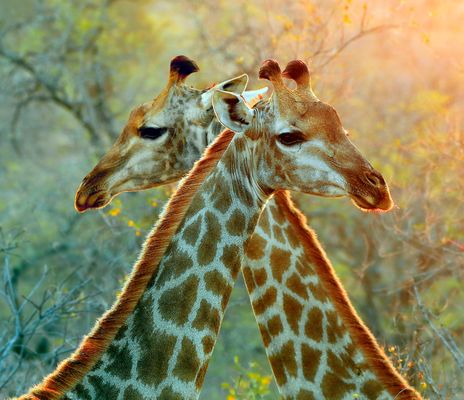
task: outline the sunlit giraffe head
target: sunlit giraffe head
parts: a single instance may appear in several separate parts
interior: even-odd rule
[[[307,65],[301,60],[291,61],[282,73],[277,61],[266,60],[260,70],[259,77],[270,81],[275,91],[269,101],[260,103],[252,110],[240,95],[226,91],[217,91],[213,96],[213,104],[218,118],[224,126],[242,135],[245,143],[243,148],[250,160],[250,180],[255,182],[249,186],[258,187],[264,191],[282,189],[302,191],[310,194],[327,197],[349,196],[358,207],[364,210],[389,210],[393,206],[388,187],[384,179],[361,154],[348,138],[337,113],[333,107],[320,101],[314,94],[310,86],[310,75]],[[289,88],[284,82],[283,77],[296,81],[296,89]],[[254,146],[252,142],[261,142]]]
[[[90,208],[101,208],[108,204],[113,197],[123,192],[143,190],[178,180],[188,172],[207,146],[215,138],[222,128],[215,118],[211,102],[213,92],[218,89],[241,93],[246,96],[255,96],[258,92],[254,91],[243,93],[249,77],[243,75],[223,82],[205,90],[198,90],[185,84],[186,77],[200,69],[195,62],[184,56],[178,56],[171,60],[169,78],[166,88],[156,98],[135,108],[131,113],[128,121],[117,141],[83,180],[76,193],[75,206],[78,211],[82,212]]]

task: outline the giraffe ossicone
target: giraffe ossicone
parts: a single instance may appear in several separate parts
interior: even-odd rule
[[[206,368],[203,357],[199,357],[199,364],[186,355],[191,355],[194,347],[198,354],[202,352],[200,346],[191,347],[189,341],[180,340],[178,336],[176,340],[177,352],[176,357],[169,353],[170,338],[180,333],[176,329],[183,320],[176,301],[172,300],[169,291],[179,294],[178,287],[165,287],[167,283],[173,280],[173,276],[183,276],[181,271],[174,266],[184,263],[189,264],[185,255],[185,251],[197,237],[197,262],[201,265],[208,261],[208,255],[203,249],[208,247],[204,242],[206,238],[203,230],[214,232],[218,231],[211,214],[217,213],[217,220],[226,225],[223,230],[229,237],[244,243],[244,237],[251,234],[253,226],[256,222],[256,214],[250,213],[249,204],[256,208],[262,200],[261,196],[265,197],[272,193],[275,188],[269,187],[272,182],[271,178],[265,174],[259,174],[254,171],[252,180],[246,173],[256,167],[246,153],[256,154],[256,146],[263,137],[263,132],[245,132],[239,137],[235,138],[232,142],[233,147],[228,149],[224,154],[223,158],[212,172],[213,165],[225,149],[227,142],[231,140],[231,134],[226,132],[217,141],[183,184],[175,196],[171,201],[164,219],[158,224],[158,230],[166,226],[166,218],[176,205],[188,208],[186,219],[190,215],[191,223],[176,221],[180,224],[178,232],[183,229],[184,235],[176,241],[176,233],[168,248],[168,253],[177,255],[179,263],[172,261],[170,265],[165,258],[161,261],[159,269],[156,273],[152,287],[164,280],[163,287],[164,291],[157,294],[158,311],[161,315],[166,308],[177,312],[177,319],[163,327],[170,333],[166,335],[156,336],[164,340],[155,340],[155,346],[151,346],[154,354],[137,354],[137,349],[130,349],[131,345],[135,347],[142,341],[150,337],[149,332],[144,332],[144,327],[134,321],[150,321],[150,313],[144,313],[149,309],[153,310],[146,301],[149,297],[150,288],[146,291],[136,308],[133,299],[129,302],[135,306],[134,314],[128,310],[124,310],[128,322],[137,325],[142,333],[143,340],[137,335],[127,337],[128,327],[119,329],[120,334],[114,341],[105,336],[107,351],[103,351],[103,356],[99,356],[98,362],[86,373],[69,370],[81,362],[85,364],[85,359],[77,358],[79,362],[72,358],[63,364],[63,368],[48,379],[32,393],[40,393],[40,390],[59,390],[60,378],[64,381],[75,373],[79,373],[85,377],[66,398],[102,398],[101,393],[114,394],[117,389],[117,395],[127,398],[136,398],[137,393],[144,398],[153,394],[153,384],[143,384],[141,377],[148,378],[145,374],[150,375],[149,371],[152,366],[151,379],[162,379],[163,369],[159,366],[168,359],[177,361],[168,362],[168,372],[172,374],[170,383],[164,383],[156,382],[157,390],[162,390],[157,398],[190,398],[188,394],[195,396],[199,390],[196,386],[201,384]],[[305,399],[318,398],[344,398],[357,392],[359,398],[393,398],[390,390],[392,386],[398,389],[402,384],[401,393],[397,398],[418,398],[413,390],[409,388],[398,376],[385,374],[391,381],[391,387],[378,377],[378,372],[371,366],[374,361],[369,358],[379,358],[380,368],[388,368],[381,362],[388,362],[383,354],[379,353],[375,347],[371,353],[362,354],[365,349],[359,345],[359,338],[349,332],[339,335],[341,329],[340,325],[346,323],[346,318],[340,305],[321,307],[325,299],[333,299],[333,295],[322,280],[331,281],[326,277],[320,280],[319,275],[310,273],[314,269],[324,270],[324,263],[328,263],[317,244],[317,242],[308,244],[313,236],[305,230],[305,226],[297,212],[285,200],[285,195],[278,193],[275,197],[276,207],[267,207],[271,212],[262,214],[272,216],[272,221],[263,222],[260,226],[266,232],[266,224],[271,226],[271,236],[273,240],[270,253],[271,263],[267,269],[270,273],[269,279],[264,279],[263,275],[267,273],[265,264],[261,270],[249,266],[245,267],[245,275],[253,274],[247,283],[248,286],[255,285],[255,289],[250,292],[253,300],[253,293],[257,294],[253,303],[257,318],[261,318],[260,328],[267,346],[271,351],[271,364],[278,379],[279,387],[285,391],[284,397]],[[207,292],[214,292],[219,288],[220,292],[200,303],[202,312],[195,315],[195,321],[210,327],[208,333],[201,341],[203,349],[211,351],[215,339],[214,334],[222,317],[221,313],[225,307],[233,282],[233,277],[238,269],[238,260],[231,258],[233,252],[224,253],[225,247],[222,247],[221,261],[222,265],[220,275],[216,274],[217,270],[208,270],[213,274],[205,275],[205,270],[198,272],[189,267],[183,273],[191,277],[196,275],[198,282],[209,282],[210,286],[206,283],[203,289]],[[122,295],[128,295],[128,289],[131,282],[137,289],[134,293],[140,294],[143,286],[137,279],[141,276],[147,277],[156,268],[155,264],[157,256],[161,257],[159,243],[155,244],[156,238],[152,236],[148,239],[145,249],[145,253],[140,260],[128,285]],[[278,241],[285,244],[291,248],[303,247],[304,251],[300,255],[298,260],[292,260],[294,268],[293,272],[286,258],[274,246]],[[298,308],[295,304],[295,300],[301,302],[305,300],[314,305],[309,309],[301,311],[300,315],[305,314],[306,321],[315,323],[307,329],[295,320],[287,310],[298,312]],[[261,242],[265,236],[261,231],[262,236],[253,244],[252,238],[247,243],[247,254],[249,260],[260,262],[259,253],[267,250]],[[136,358],[131,360],[130,376],[123,376],[128,370],[118,370],[116,361],[121,362],[121,357],[132,350]],[[231,112],[228,116],[231,122],[241,122],[243,109],[235,107],[240,103],[240,99],[231,106]],[[185,290],[181,293],[187,293],[186,299],[198,298],[191,295],[199,287],[195,285],[195,279],[188,280],[186,276],[184,283]],[[219,197],[219,199],[213,202],[213,210],[205,209],[204,199],[198,200],[198,194]],[[301,140],[300,134],[291,133],[290,137],[282,138],[282,145],[289,146],[296,140]],[[279,306],[278,301],[282,302],[281,309],[285,310],[286,317],[279,321],[271,315]],[[214,187],[224,188],[224,185],[241,199],[237,204],[227,194],[228,190],[213,190]],[[260,108],[258,112],[253,113],[254,117],[265,117],[266,109],[273,110],[270,102],[266,107]],[[285,171],[280,171],[274,175],[279,178],[274,184],[278,187],[285,179]],[[92,341],[88,341],[81,346],[81,356],[85,357]],[[298,389],[298,373],[302,373],[307,387]],[[332,353],[321,354],[325,340],[332,348]],[[198,190],[190,206],[186,204],[204,178],[205,180]],[[275,281],[282,286],[280,295],[278,290],[271,291],[271,288]],[[244,164],[237,163],[236,154],[245,154]],[[288,183],[294,185],[299,184],[298,176],[291,176]],[[298,279],[291,278],[298,272],[302,276],[303,289],[298,283]],[[294,340],[287,335],[292,330],[300,342]],[[240,177],[245,184],[242,188],[238,183],[236,177]],[[227,97],[232,98],[228,95],[217,100],[227,104]],[[201,229],[197,232],[198,224],[193,223],[201,218]],[[314,333],[321,329],[323,333],[321,337],[317,337]],[[272,150],[277,151],[277,147],[270,146],[267,150],[272,154]],[[222,305],[218,308],[213,306],[208,308],[214,302]],[[221,246],[216,243],[216,253],[220,252]],[[329,190],[327,194],[331,196],[339,194]],[[259,238],[260,234],[259,228],[253,237]],[[352,317],[349,310],[343,310],[348,317]],[[100,392],[100,397],[94,391],[96,386]],[[321,311],[322,317],[318,319],[317,310]],[[181,333],[186,329],[186,324],[182,325]],[[259,121],[257,127],[264,125],[263,121]],[[149,254],[152,258],[153,264],[148,261]],[[298,355],[292,354],[291,350],[298,351]],[[158,365],[153,365],[154,360],[160,361]],[[224,179],[224,174],[234,178]],[[190,189],[189,196],[182,197]],[[189,379],[195,376],[195,384]],[[100,326],[93,333],[98,334]],[[253,184],[258,184],[258,188],[253,188]],[[238,248],[233,250],[242,251],[237,243]],[[309,263],[317,263],[313,268]],[[40,398],[59,398],[57,397],[36,397]],[[185,249],[177,247],[180,243]],[[306,293],[310,300],[304,299]],[[352,377],[348,371],[355,372]],[[242,202],[248,207],[242,208]],[[280,264],[282,268],[273,268]],[[125,322],[123,317],[118,322]],[[300,365],[305,360],[310,362]],[[352,365],[354,360],[359,365]],[[140,306],[143,300],[145,307]],[[163,260],[167,266],[163,268]],[[196,318],[200,313],[202,318]],[[174,250],[170,246],[177,246]],[[336,286],[336,282],[329,283]],[[196,367],[201,364],[200,370]],[[135,377],[131,375],[135,371]],[[274,281],[269,284],[270,279]],[[318,273],[323,276],[320,270]],[[323,365],[322,369],[317,368]],[[199,179],[194,180],[194,176]],[[274,297],[273,292],[277,292]],[[352,335],[354,340],[350,340]]]

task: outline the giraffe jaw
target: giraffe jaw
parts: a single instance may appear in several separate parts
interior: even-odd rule
[[[350,196],[354,205],[361,210],[365,212],[380,213],[388,212],[393,208],[394,204],[389,196],[385,198],[381,199],[381,201],[376,204],[373,204],[364,197],[357,195],[352,195]]]

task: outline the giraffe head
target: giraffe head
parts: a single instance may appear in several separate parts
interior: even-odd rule
[[[114,196],[127,191],[139,191],[178,180],[190,170],[194,162],[199,159],[204,149],[221,130],[221,126],[215,118],[211,102],[213,91],[220,89],[241,93],[246,96],[255,96],[254,92],[242,93],[247,84],[248,76],[244,75],[223,82],[205,90],[199,90],[186,85],[185,80],[190,74],[200,70],[195,62],[184,56],[177,56],[171,62],[168,83],[164,90],[153,100],[135,108],[131,113],[128,121],[117,141],[83,180],[76,193],[75,208],[80,212],[93,208],[101,208],[108,204]]]
[[[333,107],[318,100],[311,89],[308,66],[301,60],[291,61],[282,73],[277,61],[268,60],[263,63],[259,73],[259,77],[270,81],[274,88],[274,93],[268,102],[261,102],[253,109],[249,108],[241,96],[227,91],[219,91],[214,94],[213,103],[216,114],[221,123],[242,136],[242,140],[250,143],[242,146],[254,165],[249,168],[257,187],[265,191],[280,189],[296,190],[315,195],[327,197],[349,196],[358,207],[364,210],[389,210],[393,206],[388,187],[384,179],[361,154],[348,138],[337,113]],[[296,83],[296,89],[291,89],[284,83],[283,78],[293,79]],[[255,146],[252,142],[264,141],[264,145]]]

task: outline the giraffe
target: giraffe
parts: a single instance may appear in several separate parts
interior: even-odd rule
[[[274,101],[259,109],[251,110],[240,95],[218,90],[213,93],[213,108],[227,129],[220,134],[187,176],[169,203],[156,227],[148,237],[141,255],[120,296],[112,307],[98,322],[76,351],[39,385],[22,398],[54,399],[99,398],[186,399],[197,398],[220,326],[225,307],[239,269],[245,246],[253,233],[261,212],[268,199],[279,190],[295,190],[328,197],[347,195],[356,200],[360,192],[370,202],[375,199],[375,205],[391,202],[387,186],[374,185],[369,181],[354,193],[352,187],[370,166],[350,142],[343,143],[342,158],[352,158],[352,165],[341,167],[335,162],[322,183],[319,174],[314,175],[315,158],[309,145],[296,154],[288,142],[288,132],[276,128],[274,122],[282,120]],[[275,69],[275,63],[265,63],[261,71],[269,76]],[[143,130],[145,121],[140,118],[132,127]],[[330,141],[327,131],[320,138],[325,143]],[[279,100],[278,84],[273,84]]]
[[[402,381],[355,312],[314,234],[305,224],[299,212],[295,210],[288,196],[279,193],[269,200],[254,234],[247,245],[243,273],[266,349],[280,392],[284,398],[339,398],[337,388],[348,390],[349,394],[367,398],[389,398],[385,391],[403,390],[401,398],[418,398],[417,394]],[[76,195],[76,204],[82,193],[94,193],[92,185],[99,185],[99,179],[107,182],[112,180],[112,170],[106,168],[106,174],[102,174],[107,156],[105,156],[83,182]],[[306,68],[296,61],[288,65],[283,76],[298,80],[298,68]],[[145,178],[155,186],[163,182],[159,179],[160,171],[155,168]],[[183,134],[187,142],[203,136],[188,133],[191,124],[186,124]],[[166,147],[150,147],[156,160],[156,152],[167,152]],[[141,182],[134,182],[131,190],[139,190],[147,187],[136,187]],[[130,181],[132,177],[129,170],[121,178]],[[333,371],[323,379],[324,368]],[[118,195],[108,184],[106,190]],[[315,346],[315,338],[322,335],[319,339],[319,346]],[[215,123],[213,118],[205,118],[210,123]],[[310,362],[312,354],[317,362]],[[303,232],[299,241],[297,232]],[[175,172],[165,172],[168,177]],[[197,143],[194,147],[198,149],[202,146]],[[288,317],[281,319],[282,312]],[[208,124],[202,128],[209,131]],[[311,100],[316,99],[311,91]],[[135,158],[136,151],[129,155]],[[369,179],[382,178],[377,175]],[[118,153],[115,146],[112,153]],[[310,117],[317,120],[316,115]]]
[[[240,93],[250,101],[264,94],[268,88],[252,91],[244,91],[247,85],[248,78],[245,74],[212,86],[208,89],[200,90],[187,86],[184,81],[191,74],[199,70],[197,63],[184,56],[177,56],[171,60],[168,83],[162,92],[154,99],[136,108],[131,112],[127,125],[115,143],[94,168],[84,179],[77,191],[75,201],[75,210],[82,212],[90,208],[100,208],[106,206],[113,197],[123,192],[139,191],[176,181],[185,176],[199,158],[204,150],[216,137],[222,129],[220,124],[215,118],[211,101],[214,90],[222,89]],[[147,122],[141,129],[136,129],[135,125],[142,119]],[[188,136],[182,133],[188,131]]]

